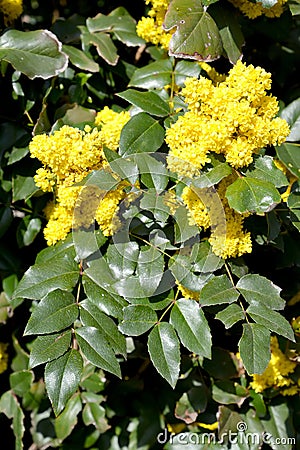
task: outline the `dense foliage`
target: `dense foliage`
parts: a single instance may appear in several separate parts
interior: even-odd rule
[[[300,186],[300,110],[299,57],[300,3],[296,0],[201,0],[78,1],[0,0],[2,34],[0,38],[1,74],[1,102],[0,269],[2,288],[0,299],[0,424],[6,449],[96,449],[125,450],[168,449],[293,449],[300,440],[300,373],[299,362]]]

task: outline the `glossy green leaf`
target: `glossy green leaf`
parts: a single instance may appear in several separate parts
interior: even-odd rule
[[[192,263],[193,270],[196,272],[205,273],[210,272],[214,272],[222,267],[224,263],[223,259],[219,257],[212,252],[211,246],[208,241],[202,241],[204,242],[197,243],[193,245],[190,258]]]
[[[93,303],[89,300],[85,300],[80,303],[80,319],[83,325],[97,328],[101,332],[103,337],[111,346],[115,352],[126,356],[126,342],[124,337],[119,331],[116,324],[111,318],[106,315]]]
[[[140,203],[140,207],[147,212],[151,212],[154,217],[156,222],[158,222],[161,226],[165,226],[170,214],[170,210],[165,201],[164,196],[158,195],[155,190],[149,190],[143,193]]]
[[[118,58],[117,50],[110,36],[103,32],[91,33],[83,26],[79,26],[82,33],[81,36],[82,42],[84,49],[92,45],[96,47],[97,52],[101,58],[103,58],[108,64],[112,65],[116,65],[118,61],[119,57]]]
[[[133,241],[127,241],[129,242],[120,243],[116,242],[108,246],[106,256],[109,267],[113,274],[116,279],[120,279],[125,278],[133,274],[135,270],[139,253],[139,247],[137,243]]]
[[[160,251],[153,246],[152,247],[146,248],[142,247],[138,258],[136,274],[138,277],[145,297],[153,295],[158,287],[162,278],[164,270],[164,257],[161,251]]]
[[[199,228],[195,225],[190,225],[190,221],[189,212],[185,206],[180,205],[172,215],[174,222],[175,243],[184,242],[191,238],[195,236],[199,233]]]
[[[279,313],[270,309],[271,308],[266,307],[261,304],[257,305],[253,304],[248,307],[247,311],[246,311],[255,322],[261,325],[263,325],[270,330],[276,333],[285,337],[290,340],[295,342],[294,333],[292,328],[288,321]]]
[[[174,76],[176,85],[183,87],[186,79],[188,77],[196,77],[196,78],[200,75],[201,69],[199,65],[196,61],[178,60],[176,60],[176,63],[174,71]]]
[[[291,103],[283,109],[280,112],[280,116],[281,118],[286,120],[290,127],[290,133],[286,139],[289,142],[295,142],[300,140],[300,98],[298,98]]]
[[[61,51],[62,46],[54,34],[47,30],[28,31],[24,32],[12,29],[5,32],[0,38],[0,59],[9,62],[17,70],[23,73],[32,79],[39,77],[46,79],[57,75],[66,69],[68,62],[67,55]]]
[[[162,117],[166,117],[170,112],[169,104],[165,102],[159,95],[154,92],[150,91],[146,92],[142,92],[131,89],[127,90],[117,94],[118,96],[141,109],[145,112],[155,116]]]
[[[15,202],[21,200],[25,200],[31,197],[34,193],[38,191],[38,189],[32,177],[19,175],[15,175],[12,180],[13,202]]]
[[[24,370],[20,371],[11,373],[9,379],[11,388],[16,395],[21,397],[29,390],[34,379],[34,375],[32,371],[28,370]]]
[[[249,304],[260,305],[260,304],[271,309],[277,310],[281,310],[285,307],[285,302],[280,296],[281,289],[266,278],[261,276],[257,274],[247,274],[238,281],[236,287],[244,297]]]
[[[12,419],[12,427],[15,438],[15,450],[23,450],[23,438],[25,430],[24,423],[25,416],[17,398],[12,391],[7,391],[1,396],[0,403],[0,412],[4,413],[8,419]]]
[[[91,58],[93,57],[86,52],[85,52],[73,46],[67,45],[63,45],[62,49],[68,56],[72,64],[79,68],[79,69],[94,73],[99,71],[99,65]]]
[[[25,329],[24,335],[43,334],[57,332],[71,326],[78,317],[78,307],[75,302],[74,296],[70,293],[59,290],[55,290],[44,297],[34,309]]]
[[[21,148],[17,147],[13,147],[11,151],[8,156],[7,165],[11,165],[19,161],[25,157],[29,152],[29,148],[27,147],[23,147]]]
[[[199,177],[193,180],[193,186],[200,188],[204,188],[213,186],[220,182],[223,178],[231,174],[232,170],[228,164],[223,162],[221,163],[216,160],[214,163],[214,166],[206,171],[202,171]]]
[[[240,407],[244,402],[249,395],[248,389],[242,387],[242,386],[227,380],[222,381],[216,381],[212,388],[212,394],[213,400],[221,404],[236,404]]]
[[[187,349],[196,354],[204,357],[211,358],[211,334],[210,329],[204,314],[198,303],[195,300],[179,299],[174,305],[171,312],[170,321],[174,327],[182,343]]]
[[[77,390],[81,377],[83,366],[83,361],[80,353],[76,350],[72,349],[64,355],[55,360],[48,363],[45,368],[45,383],[48,395],[54,410],[56,417],[65,407],[67,402],[75,392]]]
[[[187,256],[178,254],[173,259],[169,265],[169,267],[173,275],[178,282],[187,288],[193,291],[198,292],[202,289],[209,279],[211,278],[212,274],[195,274],[193,268],[192,263]]]
[[[82,409],[82,405],[79,393],[76,393],[69,399],[64,409],[60,415],[55,418],[54,424],[56,435],[58,439],[63,440],[67,438],[71,433],[76,425],[78,421],[77,417],[79,413]]]
[[[240,355],[243,361],[245,368],[249,374],[260,374],[264,372],[270,360],[270,332],[265,326],[254,323],[243,324],[243,333],[239,343],[239,347]]]
[[[127,301],[123,298],[117,295],[107,291],[94,282],[94,280],[92,277],[91,279],[86,276],[86,272],[84,272],[83,283],[84,290],[89,300],[95,304],[105,313],[113,317],[122,318],[123,314],[122,308],[128,305]]]
[[[94,253],[99,251],[99,248],[107,242],[107,237],[105,237],[100,229],[94,231],[78,230],[73,230],[72,235],[77,256],[79,260],[83,260],[87,258]]]
[[[31,348],[29,364],[29,367],[32,368],[58,358],[68,351],[71,343],[71,331],[67,331],[64,333],[57,333],[49,335],[39,336],[36,338]]]
[[[153,188],[158,192],[163,191],[166,187],[169,181],[168,174],[167,170],[163,163],[156,159],[155,159],[154,155],[150,155],[147,153],[142,153],[134,155],[134,159],[138,167],[139,171],[141,175],[141,180],[144,185],[149,189]]]
[[[240,414],[228,407],[221,404],[218,409],[218,435],[221,439],[225,441],[225,444],[228,449],[228,446],[226,440],[227,436],[230,435],[230,432],[235,433],[237,432],[238,423],[242,422],[242,418]],[[233,450],[243,450],[238,448]]]
[[[144,40],[136,35],[136,23],[134,19],[129,15],[125,8],[119,7],[114,10],[107,16],[100,13],[96,16],[92,18],[87,19],[87,26],[90,32],[105,31],[113,33],[116,38],[128,46],[138,46],[144,44]]]
[[[144,305],[130,305],[124,308],[124,314],[122,322],[118,326],[119,330],[123,333],[130,336],[137,336],[144,333],[154,326],[157,321],[157,315],[155,311],[150,306]]]
[[[168,31],[176,27],[176,31],[172,36],[169,46],[169,54],[177,57],[193,59],[205,61],[212,61],[220,57],[223,49],[219,32],[215,22],[202,6],[198,0],[172,0],[167,11],[163,25],[164,29]]]
[[[276,152],[278,157],[284,164],[292,174],[299,178],[300,176],[300,148],[299,144],[295,144],[286,142],[276,147]]]
[[[272,183],[255,178],[249,177],[245,177],[243,178],[239,178],[235,181],[227,188],[226,195],[230,207],[241,213],[250,212],[254,212],[261,214],[268,212],[274,208],[281,200],[280,194]]]
[[[215,317],[217,319],[223,322],[224,325],[226,329],[230,329],[233,325],[239,321],[244,319],[245,317],[244,313],[242,309],[239,305],[234,303],[230,305],[223,310],[217,313]]]
[[[251,177],[270,182],[276,187],[288,186],[288,181],[286,177],[281,170],[276,167],[274,163],[274,159],[271,156],[265,155],[263,156],[259,156],[255,158],[254,162],[245,172],[246,177]]]
[[[178,338],[172,325],[166,322],[161,322],[150,332],[148,340],[148,348],[151,360],[156,369],[160,374],[174,389],[179,376],[180,364],[180,347]]]
[[[232,303],[236,301],[239,296],[238,291],[233,287],[231,282],[228,277],[224,274],[216,277],[208,281],[201,291],[199,301],[202,306],[209,306],[219,304],[228,303]]]
[[[130,81],[129,86],[132,87],[139,87],[145,89],[153,89],[162,88],[167,85],[171,83],[171,76],[173,69],[172,62],[170,59],[166,59],[153,62],[146,66],[136,69]]]
[[[147,114],[143,112],[132,117],[125,125],[122,130],[120,140],[120,155],[127,155],[144,152],[155,152],[162,145],[165,133],[159,122]]]
[[[84,355],[90,362],[96,366],[108,371],[121,378],[121,373],[119,364],[111,347],[103,337],[102,333],[95,327],[87,327],[85,326],[76,330],[76,336],[81,350]]]
[[[38,263],[28,269],[21,280],[14,294],[14,298],[23,297],[38,300],[56,289],[71,291],[75,286],[79,276],[79,269],[73,258],[74,251],[72,247],[68,250],[62,250],[59,254],[55,253],[55,247],[52,247],[49,252],[43,254],[40,258],[41,263]]]

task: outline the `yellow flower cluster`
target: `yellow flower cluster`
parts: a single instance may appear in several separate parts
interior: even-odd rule
[[[146,0],[146,4],[153,4],[150,10],[148,13],[148,17],[143,17],[137,24],[136,30],[138,35],[146,41],[151,43],[155,45],[161,45],[164,49],[168,50],[170,40],[172,36],[173,32],[168,32],[164,31],[163,26],[164,18],[168,8],[170,1],[168,0]]]
[[[23,1],[21,0],[0,0],[0,10],[4,17],[4,22],[5,26],[9,25],[22,14],[23,10]]]
[[[216,84],[225,80],[226,79],[226,75],[218,73],[212,66],[205,62],[199,62],[199,64],[202,70],[204,70],[208,76],[213,82],[215,84]]]
[[[188,106],[188,111],[177,120],[166,132],[166,142],[170,148],[168,164],[171,170],[186,175],[194,175],[196,170],[201,168],[210,161],[210,152],[224,155],[228,163],[235,168],[246,166],[252,162],[254,153],[265,146],[279,144],[285,140],[289,133],[289,128],[287,122],[280,118],[274,118],[278,111],[278,103],[276,98],[265,93],[271,86],[271,75],[259,67],[247,66],[239,60],[236,65],[231,69],[226,79],[215,86],[212,81],[201,76],[199,80],[195,78],[187,78],[182,94]],[[183,164],[182,159],[191,165]]]
[[[300,392],[300,379],[296,382],[287,376],[296,370],[297,363],[290,361],[286,355],[280,350],[277,338],[275,336],[271,338],[271,359],[266,369],[261,375],[257,374],[253,374],[253,380],[250,385],[256,392],[260,393],[269,388],[277,389],[282,395],[294,395]]]
[[[184,298],[188,299],[199,300],[200,294],[199,292],[193,291],[187,288],[182,285],[176,280],[176,282],[178,289],[181,293]]]
[[[7,350],[8,344],[0,342],[0,374],[7,370],[8,364],[8,355]]]
[[[48,245],[53,245],[58,241],[65,238],[72,227],[89,226],[94,222],[95,217],[105,235],[110,235],[112,231],[111,221],[124,194],[123,190],[124,186],[116,182],[116,189],[106,194],[93,186],[87,186],[83,187],[74,185],[84,179],[91,171],[100,169],[108,165],[103,151],[104,145],[116,151],[119,142],[121,130],[130,117],[128,112],[117,113],[106,108],[96,116],[96,124],[101,128],[86,126],[84,131],[67,125],[56,131],[51,135],[42,134],[34,137],[29,146],[31,156],[39,159],[44,166],[36,172],[35,181],[40,189],[46,192],[54,192],[55,199],[46,206],[45,213],[48,223],[44,230],[44,235]]]
[[[234,176],[230,175],[220,182],[217,191],[219,201],[217,204],[215,196],[210,196],[206,193],[200,190],[198,193],[195,188],[185,187],[182,194],[182,198],[184,202],[189,210],[190,218],[190,224],[195,224],[201,227],[205,230],[211,227],[211,234],[209,238],[209,243],[211,244],[212,250],[216,255],[224,259],[232,257],[237,257],[247,253],[251,253],[252,249],[252,244],[250,232],[245,232],[243,228],[243,224],[246,214],[241,214],[229,207],[225,194],[227,188],[234,180]]]
[[[250,19],[254,19],[262,15],[264,15],[269,18],[273,18],[280,17],[284,10],[284,6],[288,0],[278,0],[276,4],[269,8],[264,7],[260,1],[256,3],[250,0],[229,0],[236,8],[240,9],[240,11]]]

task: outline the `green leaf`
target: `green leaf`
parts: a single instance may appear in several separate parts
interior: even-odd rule
[[[153,62],[148,65],[138,69],[136,69],[130,81],[129,86],[132,87],[139,87],[145,89],[153,89],[162,88],[167,85],[171,83],[171,76],[173,69],[172,62],[170,59],[166,59]]]
[[[97,328],[101,332],[103,337],[111,346],[115,352],[126,356],[126,341],[123,335],[119,331],[116,324],[111,318],[107,316],[93,303],[89,300],[85,300],[80,303],[80,318],[83,325]]]
[[[175,413],[175,417],[180,420],[185,422],[186,424],[190,424],[196,421],[198,414],[198,413],[194,408],[189,399],[189,395],[185,392],[176,403]]]
[[[72,64],[79,68],[79,69],[94,73],[99,72],[99,65],[93,60],[91,55],[88,54],[88,52],[84,52],[81,50],[73,46],[67,45],[63,45],[62,49],[68,56]]]
[[[178,57],[208,61],[212,61],[220,57],[223,49],[219,32],[215,22],[202,6],[199,0],[173,0],[170,4],[164,20],[163,28],[168,31],[176,27],[176,31],[172,36],[169,46],[169,54]]]
[[[281,289],[266,278],[256,274],[247,274],[238,281],[236,287],[244,297],[249,304],[260,305],[260,304],[271,309],[277,310],[281,310],[285,307],[285,302],[280,296]]]
[[[147,114],[143,112],[132,117],[125,125],[122,130],[120,140],[120,155],[127,155],[144,152],[155,152],[163,143],[165,133],[159,122]]]
[[[226,329],[227,329],[231,328],[234,324],[241,320],[245,319],[244,313],[241,307],[235,303],[230,305],[223,310],[216,314],[215,318],[223,322],[224,325]]]
[[[8,419],[12,419],[12,427],[15,438],[15,450],[20,450],[24,449],[22,440],[25,432],[24,421],[25,417],[21,407],[16,397],[12,391],[7,391],[1,396],[0,403],[0,412],[4,413]]]
[[[95,327],[87,327],[85,326],[76,330],[76,336],[81,350],[84,355],[90,362],[96,366],[108,371],[121,378],[121,373],[119,364],[111,347],[103,337],[102,333]]]
[[[71,326],[78,317],[78,306],[76,305],[74,296],[70,293],[64,292],[59,290],[55,290],[44,297],[34,309],[25,329],[24,335],[43,334],[57,332]]]
[[[0,238],[4,235],[9,228],[13,220],[13,214],[11,208],[7,206],[3,206],[1,207],[0,208]]]
[[[228,303],[232,303],[236,301],[239,296],[238,291],[232,285],[228,277],[224,274],[216,277],[208,281],[201,291],[199,301],[202,306],[209,306],[219,304]]]
[[[286,120],[290,127],[290,133],[286,139],[289,142],[295,142],[300,140],[300,97],[292,102],[286,107],[280,111],[280,114],[279,114],[282,119]]]
[[[63,440],[67,438],[71,433],[78,422],[77,417],[79,413],[82,409],[82,405],[79,393],[76,393],[69,399],[63,411],[59,416],[54,419],[54,424],[56,435],[58,439]]]
[[[133,241],[127,241],[129,242],[119,243],[117,242],[110,245],[108,247],[106,255],[108,264],[110,269],[114,275],[115,279],[120,279],[125,278],[133,274],[135,270],[139,253],[139,247],[137,243]]]
[[[67,291],[71,291],[76,284],[79,276],[79,270],[77,265],[74,260],[74,249],[70,247],[67,251],[63,247],[59,253],[55,253],[55,247],[51,247],[48,252],[37,258],[37,263],[26,271],[17,288],[14,294],[14,298],[21,297],[40,300],[40,299],[54,290],[59,289]]]
[[[86,403],[83,410],[82,417],[83,421],[86,426],[93,425],[98,430],[103,433],[109,429],[110,427],[107,422],[105,408],[99,404],[99,396],[95,395],[94,399],[90,396],[86,399]],[[88,396],[83,395],[83,401]]]
[[[192,185],[198,188],[205,188],[213,186],[220,182],[223,178],[231,174],[232,170],[228,164],[223,162],[221,163],[216,160],[212,163],[215,165],[206,172],[202,171],[198,178],[194,179]]]
[[[193,61],[179,60],[180,61],[176,61],[174,72],[175,84],[179,86],[183,87],[185,83],[187,77],[194,77],[198,78],[199,74],[200,76],[201,69],[198,63],[198,62]]]
[[[153,295],[158,287],[162,278],[164,270],[164,258],[163,254],[153,246],[148,248],[142,247],[138,258],[136,274],[138,277],[145,297]]]
[[[265,430],[268,434],[268,441],[265,443],[270,445],[273,450],[292,450],[292,448],[295,448],[292,443],[293,442],[295,443],[295,436],[294,430],[292,422],[292,416],[290,408],[286,402],[281,402],[281,403],[270,405],[268,409],[269,413],[268,417],[261,420]],[[294,441],[288,441],[288,438],[294,439]]]
[[[14,393],[15,394],[22,397],[29,390],[34,379],[34,375],[32,371],[27,370],[24,370],[20,371],[11,373],[9,379],[11,388]]]
[[[222,267],[224,263],[223,259],[215,255],[212,251],[211,246],[207,240],[199,243],[196,243],[193,245],[190,258],[191,258],[193,270],[196,272],[205,273],[210,272],[214,272]]]
[[[12,180],[13,202],[16,202],[20,200],[26,200],[31,197],[34,193],[38,191],[38,190],[37,186],[36,186],[33,178],[31,177],[19,175],[15,175]]]
[[[51,335],[39,336],[36,338],[31,348],[29,364],[29,367],[32,368],[58,358],[64,354],[69,349],[71,341],[71,331],[68,331],[64,333],[56,333]]]
[[[144,44],[144,40],[137,36],[136,31],[136,22],[130,15],[125,8],[119,7],[114,10],[107,16],[100,13],[96,17],[87,19],[87,26],[90,32],[105,31],[112,32],[116,38],[128,46],[138,46]]]
[[[281,198],[279,193],[273,184],[269,182],[250,177],[245,177],[243,178],[239,178],[235,181],[227,188],[226,195],[230,207],[241,213],[250,212],[254,212],[261,214],[268,212],[274,208],[277,204],[281,202]]]
[[[45,79],[53,77],[64,71],[67,67],[68,61],[67,55],[61,51],[61,44],[53,33],[47,30],[28,31],[24,32],[16,30],[9,30],[0,37],[0,59],[11,63],[14,68],[28,76],[31,79],[38,77]]]
[[[244,37],[242,33],[238,15],[234,14],[234,12],[230,9],[225,7],[219,8],[219,4],[217,7],[209,10],[218,27],[223,47],[226,53],[229,60],[232,64],[236,64],[237,61],[242,58],[242,47],[244,43]]]
[[[236,404],[240,407],[244,402],[249,395],[248,389],[244,388],[240,385],[227,380],[222,381],[216,381],[212,388],[212,394],[213,400],[221,404]]]
[[[184,299],[179,299],[174,305],[171,312],[170,322],[174,327],[178,334],[181,341],[186,348],[192,352],[204,357],[211,358],[211,332],[204,314],[196,301]]]
[[[105,237],[100,229],[93,231],[88,231],[78,229],[80,230],[73,230],[72,235],[77,256],[79,260],[83,260],[87,258],[94,253],[99,251],[99,248],[107,241],[107,237]]]
[[[48,363],[45,368],[45,383],[48,395],[54,410],[56,417],[65,407],[67,402],[75,392],[77,390],[81,377],[83,366],[83,361],[80,353],[76,350],[72,349],[64,355],[53,361]]]
[[[247,311],[246,311],[255,322],[261,325],[263,325],[270,330],[278,334],[283,336],[292,341],[295,342],[294,333],[292,328],[288,321],[279,313],[270,309],[266,307],[261,304],[257,305],[253,304],[248,307]]]
[[[125,91],[117,94],[118,96],[141,109],[145,112],[159,117],[163,117],[167,116],[170,112],[169,106],[159,95],[154,92],[150,91],[146,92],[141,92],[133,89],[129,89]]]
[[[166,187],[169,181],[168,174],[167,170],[163,163],[155,159],[154,155],[150,155],[147,153],[143,153],[134,155],[134,160],[138,167],[139,171],[141,175],[141,180],[144,185],[149,189],[153,188],[158,192],[163,191]]]
[[[289,184],[287,179],[281,170],[276,167],[274,163],[274,159],[271,156],[266,155],[262,156],[258,156],[254,161],[253,167],[250,166],[245,172],[246,177],[250,177],[270,182],[276,187],[286,186]]]
[[[140,203],[141,208],[147,212],[151,212],[156,220],[161,226],[165,226],[170,214],[170,208],[166,205],[164,196],[159,196],[155,190],[149,190],[144,193]]]
[[[8,156],[7,165],[11,165],[23,159],[29,152],[29,148],[27,147],[23,147],[21,148],[17,147],[13,147]]]
[[[148,340],[148,348],[151,360],[153,364],[162,377],[174,388],[179,377],[180,365],[180,345],[175,331],[172,325],[166,322],[161,322],[150,332]]]
[[[123,333],[130,336],[137,336],[144,333],[154,326],[157,321],[157,315],[155,311],[150,306],[144,305],[129,305],[123,309],[124,314],[122,322],[118,326],[119,330]]]
[[[123,316],[123,307],[128,305],[127,301],[123,298],[117,295],[107,291],[94,282],[93,278],[89,279],[85,270],[83,278],[83,284],[84,290],[88,298],[91,302],[95,304],[105,313],[111,316],[121,319]]]
[[[32,218],[31,220],[29,216],[25,216],[20,223],[17,230],[17,234],[16,236],[19,247],[27,246],[31,244],[34,240],[40,231],[41,229],[42,223],[40,219],[38,218]]]
[[[262,325],[254,323],[247,324],[243,324],[243,333],[241,338],[239,342],[239,349],[242,360],[246,370],[247,370],[248,374],[259,374],[263,373],[267,366],[270,360],[270,333],[268,329]]]
[[[289,196],[287,202],[287,204],[291,212],[290,217],[290,219],[293,225],[300,231],[300,196],[299,192],[292,192]]]
[[[117,50],[110,36],[104,32],[90,33],[85,26],[77,26],[81,31],[81,37],[84,50],[91,45],[95,46],[98,54],[102,58],[110,65],[116,65],[118,61],[119,57],[118,58]]]
[[[189,213],[186,207],[181,204],[172,215],[174,222],[175,243],[184,242],[191,238],[195,236],[199,233],[199,228],[195,225],[190,225],[190,220]]]
[[[300,148],[299,144],[285,143],[284,143],[279,146],[276,147],[276,151],[277,155],[281,162],[285,163],[284,164],[292,174],[299,178],[300,176]]]

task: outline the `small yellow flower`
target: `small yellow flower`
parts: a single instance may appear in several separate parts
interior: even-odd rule
[[[0,341],[0,374],[7,370],[8,364],[8,355],[7,351],[8,345],[7,343],[1,343]]]
[[[7,27],[9,25],[22,14],[23,10],[23,1],[21,0],[0,0],[0,13],[1,11],[4,17],[4,22]]]
[[[143,17],[137,24],[136,30],[138,35],[146,41],[151,43],[155,45],[161,45],[167,51],[169,47],[169,43],[173,33],[173,31],[169,32],[164,31],[163,26],[164,18],[168,8],[170,1],[168,0],[146,0],[146,4],[152,4],[152,7],[149,12],[147,17]]]
[[[255,3],[249,0],[229,0],[235,7],[239,8],[241,12],[249,18],[254,19],[262,15],[264,15],[269,18],[273,18],[280,17],[284,10],[284,6],[288,0],[278,0],[276,4],[269,8],[264,7],[260,2]]]

